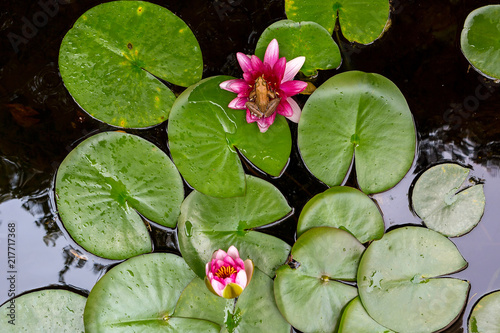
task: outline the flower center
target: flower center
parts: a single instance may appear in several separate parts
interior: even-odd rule
[[[219,268],[219,270],[214,274],[218,277],[222,279],[228,278],[229,277],[233,274],[237,272],[235,268],[230,266],[223,266]]]

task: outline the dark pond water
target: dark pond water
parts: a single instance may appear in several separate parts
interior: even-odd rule
[[[113,129],[91,118],[78,107],[66,90],[59,75],[57,61],[60,42],[75,20],[87,10],[104,1],[92,0],[60,0],[57,7],[44,7],[45,1],[2,0],[0,7],[0,250],[0,304],[8,299],[8,275],[7,232],[9,224],[14,225],[17,239],[15,250],[16,294],[39,288],[56,285],[87,293],[112,262],[98,258],[86,252],[74,243],[61,228],[54,209],[53,196],[53,181],[56,170],[66,155],[84,138],[100,131]],[[468,65],[459,48],[459,35],[465,18],[471,10],[494,1],[413,1],[395,0],[393,4],[392,26],[382,38],[369,46],[352,46],[341,37],[334,37],[341,46],[344,60],[340,69],[320,73],[315,82],[317,86],[333,75],[353,69],[382,74],[394,82],[404,94],[414,115],[419,141],[416,159],[409,173],[394,189],[372,196],[382,209],[387,229],[403,224],[422,224],[410,210],[408,192],[418,173],[437,162],[455,161],[473,168],[472,175],[485,184],[486,208],[482,221],[471,233],[453,240],[469,264],[468,268],[454,276],[471,281],[470,300],[462,317],[447,332],[463,332],[473,303],[486,293],[500,288],[500,190],[500,85],[483,78]],[[165,1],[154,1],[179,15],[193,30],[201,45],[205,66],[204,77],[220,74],[241,76],[234,54],[239,51],[252,54],[260,33],[269,25],[285,17],[283,1],[227,0],[205,1]],[[286,172],[278,179],[268,179],[283,192],[295,210],[294,216],[266,230],[293,244],[297,219],[304,204],[313,196],[327,189],[306,171],[295,146]],[[178,252],[175,231],[153,229],[155,251]],[[166,123],[152,129],[130,132],[143,136],[167,151]],[[352,176],[346,184],[356,186]],[[247,167],[247,173],[261,174]],[[296,126],[292,125],[292,134],[296,137]],[[306,97],[302,96],[300,102],[305,103]]]

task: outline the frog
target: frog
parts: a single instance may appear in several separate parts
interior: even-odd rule
[[[263,118],[271,116],[275,111],[280,102],[281,98],[277,97],[276,93],[270,89],[268,84],[264,77],[260,75],[256,80],[253,90],[249,93],[249,101],[245,103],[245,105],[253,115],[259,118]]]

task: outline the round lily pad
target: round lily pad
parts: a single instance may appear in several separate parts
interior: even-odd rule
[[[87,299],[83,296],[67,290],[57,289],[48,289],[24,294],[4,303],[0,308],[0,331],[13,333],[22,332],[72,332],[70,333],[84,332],[83,312]]]
[[[329,226],[347,230],[352,234],[362,243],[381,238],[384,232],[384,222],[381,214],[375,203],[361,191],[350,187],[337,186],[329,189],[313,197],[304,207],[299,218],[297,228],[297,236],[301,235],[306,231],[314,227],[323,226]]]
[[[314,91],[304,107],[298,127],[298,144],[303,160],[312,174],[329,186],[341,185],[350,170],[354,155],[357,180],[362,191],[368,194],[385,191],[397,184],[404,176],[410,168],[414,158],[416,141],[415,129],[411,113],[404,97],[397,87],[388,79],[380,75],[354,71],[339,74],[331,78]]]
[[[500,332],[500,291],[496,291],[485,296],[480,299],[474,307],[471,313],[468,323],[469,333],[496,333]]]
[[[459,316],[466,302],[469,289],[469,282],[457,279],[440,277],[463,269],[468,265],[453,243],[446,237],[432,230],[420,227],[402,227],[386,233],[382,239],[372,242],[363,255],[360,261],[357,278],[357,282],[361,301],[368,314],[378,323],[397,332],[433,332],[444,328]]]
[[[117,132],[104,132],[91,137],[79,144],[63,161],[57,173],[56,182],[56,199],[59,214],[65,227],[73,239],[85,249],[99,256],[111,259],[123,259],[144,253],[151,252],[152,248],[150,236],[141,215],[159,224],[169,227],[175,227],[184,195],[182,179],[174,165],[165,153],[153,144],[135,135]]]
[[[500,79],[500,5],[488,5],[474,10],[466,18],[461,35],[461,48],[464,55],[473,66],[484,75],[490,78]]]
[[[244,110],[235,110],[228,108],[229,102],[237,96],[220,88],[219,83],[234,78],[226,76],[218,76],[206,79],[191,87],[181,94],[173,106],[168,126],[169,142],[172,157],[186,181],[197,190],[208,195],[218,197],[225,197],[242,196],[245,192],[245,175],[238,152],[243,155],[258,168],[267,173],[274,176],[279,176],[287,164],[291,149],[291,134],[285,118],[281,115],[277,115],[274,123],[265,134],[261,133],[255,123],[247,124],[246,119],[246,114]]]
[[[285,9],[288,19],[298,22],[301,21],[312,21],[317,23],[324,27],[331,35],[334,31],[335,23],[338,17],[342,32],[346,39],[352,42],[357,42],[363,44],[368,44],[379,38],[383,33],[389,21],[390,7],[388,0],[360,0],[356,1],[342,0],[285,0]]]
[[[311,229],[298,238],[291,251],[292,258],[296,261],[296,268],[292,268],[288,265],[284,265],[277,270],[274,285],[274,291],[278,308],[290,324],[300,330],[306,332],[334,332],[340,318],[341,312],[345,305],[357,295],[356,287],[338,281],[354,281],[360,257],[364,250],[363,246],[356,238],[346,231],[329,227],[319,227]]]
[[[193,191],[185,200],[182,205],[178,225],[178,235],[180,250],[187,263],[201,277],[205,277],[205,264],[210,261],[213,252],[218,249],[226,249],[233,244],[238,250],[243,260],[248,258],[252,259],[256,267],[260,268],[266,275],[273,276],[276,269],[285,262],[290,250],[290,246],[280,239],[254,230],[254,229],[276,221],[286,216],[292,210],[279,190],[269,183],[256,177],[246,176],[247,187],[245,196],[230,198],[216,198],[205,195],[197,191]]]
[[[446,163],[434,166],[425,171],[418,179],[415,184],[412,195],[412,205],[417,215],[425,222],[426,226],[449,237],[454,237],[462,235],[468,232],[478,224],[484,212],[485,204],[485,197],[483,189],[483,185],[475,185],[459,191],[469,174],[470,170],[461,166],[456,164]]]
[[[290,326],[281,315],[276,306],[273,291],[273,280],[259,270],[255,269],[252,279],[247,287],[238,298],[233,310],[236,315],[236,322],[233,327],[233,333],[257,332],[290,333]],[[181,296],[174,314],[179,317],[198,318],[215,322],[227,329],[226,316],[225,309],[227,300],[221,297],[216,296],[208,290],[203,280],[196,276],[191,283],[186,287]]]
[[[161,253],[155,253],[132,258],[114,267],[99,280],[90,292],[84,311],[85,333],[117,331],[122,332],[219,332],[221,327],[217,324],[206,320],[179,317],[174,315],[174,310],[182,292],[195,276],[183,259],[173,254]]]
[[[394,333],[393,331],[379,324],[370,317],[364,308],[359,298],[360,297],[356,297],[346,306],[342,315],[341,320],[339,326],[338,333],[354,333],[352,332],[361,333]]]
[[[186,87],[200,80],[203,68],[202,56],[198,42],[189,27],[179,18],[165,8],[148,2],[136,1],[114,1],[93,7],[79,18],[63,39],[59,53],[59,67],[63,81],[68,90],[79,105],[92,116],[113,126],[138,128],[156,125],[166,120],[176,96],[158,78]]]
[[[305,61],[300,71],[307,76],[311,76],[317,74],[317,70],[335,69],[339,67],[342,60],[339,48],[335,42],[331,37],[331,33],[320,25],[314,22],[296,22],[289,20],[281,20],[271,25],[265,29],[257,43],[255,54],[263,60],[265,52],[268,45],[274,38],[278,40],[280,51],[280,56],[284,56],[288,61],[300,56],[305,56]]]

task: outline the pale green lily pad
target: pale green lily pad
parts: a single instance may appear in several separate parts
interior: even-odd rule
[[[80,143],[62,162],[57,173],[55,190],[58,212],[65,227],[73,239],[86,250],[99,256],[111,259],[124,259],[140,254],[151,252],[152,248],[150,235],[141,215],[156,223],[169,227],[175,227],[184,195],[182,179],[174,165],[167,155],[155,145],[137,136],[118,132],[105,132],[93,136]]]
[[[446,163],[434,166],[425,171],[418,179],[414,187],[412,194],[412,205],[417,215],[425,222],[426,226],[449,237],[454,237],[462,235],[468,232],[478,224],[484,212],[485,204],[485,198],[483,185],[474,185],[460,191],[460,189],[468,177],[470,170],[457,164]]]
[[[325,226],[340,228],[348,231],[356,237],[362,244],[382,237],[384,232],[384,222],[381,214],[376,204],[367,196],[362,192],[351,187],[335,186],[313,197],[303,208],[298,221],[297,230],[297,236],[301,235],[306,231],[314,227]]]
[[[0,331],[3,332],[19,333],[24,332],[66,332],[71,333],[84,332],[84,327],[83,316],[85,304],[87,299],[83,296],[67,290],[57,289],[48,289],[27,293],[6,302],[0,308]]]
[[[287,321],[299,330],[306,332],[334,332],[340,320],[341,312],[345,305],[357,295],[356,288],[339,281],[355,281],[359,260],[364,250],[363,246],[356,238],[346,231],[329,227],[319,227],[311,229],[298,238],[292,249],[291,255],[294,260],[298,262],[299,266],[293,270],[289,265],[284,265],[277,270],[274,285],[274,291],[278,308]]]
[[[395,333],[395,332],[379,324],[370,317],[364,308],[359,298],[360,297],[355,297],[346,307],[342,315],[339,327],[338,333]]]
[[[183,259],[173,254],[155,253],[132,258],[114,267],[99,280],[90,292],[84,312],[85,333],[102,332],[208,332],[218,333],[221,329],[218,324],[205,320],[179,317],[174,314],[175,307],[182,292],[195,276]]]
[[[388,190],[400,181],[411,167],[415,155],[416,135],[412,115],[404,97],[397,87],[388,79],[380,75],[354,71],[339,74],[331,78],[314,91],[304,107],[298,129],[298,144],[303,159],[309,170],[320,180],[330,186],[340,185],[349,173],[354,155],[357,180],[362,191],[368,194]]]
[[[500,79],[500,5],[488,5],[474,10],[466,18],[461,35],[461,48],[464,55],[473,66],[484,75],[490,78]]]
[[[432,230],[420,227],[402,227],[386,233],[382,239],[372,242],[363,255],[360,261],[357,278],[357,282],[361,301],[368,314],[378,323],[397,332],[417,333],[432,332],[442,329],[448,325],[459,316],[467,300],[469,285],[467,281],[451,278],[438,278],[466,268],[467,263],[461,255],[455,245],[446,237]]]
[[[190,29],[183,21],[168,10],[152,3],[139,1],[114,1],[96,6],[84,13],[75,23],[63,39],[59,53],[59,68],[65,85],[77,103],[92,116],[111,125],[130,128],[148,127],[166,121],[176,96],[157,77],[180,86],[189,86],[200,80],[203,68],[202,56],[198,42]]]
[[[356,1],[342,0],[285,0],[285,10],[288,19],[298,22],[301,21],[312,21],[317,23],[324,27],[331,35],[334,31],[335,23],[338,17],[342,32],[346,39],[352,42],[357,42],[363,44],[368,44],[379,38],[385,30],[389,22],[390,6],[388,0],[360,0]]]
[[[228,103],[238,95],[224,90],[219,87],[220,83],[234,78],[226,76],[218,76],[206,79],[191,87],[181,94],[173,106],[168,126],[169,144],[173,160],[186,181],[198,191],[211,196],[220,197],[231,197],[245,195],[245,174],[239,156],[238,151],[258,168],[267,173],[274,176],[279,176],[287,164],[291,149],[291,134],[286,120],[282,115],[277,115],[274,124],[264,133],[260,133],[256,123],[246,123],[246,110],[235,110],[228,108]]]
[[[285,57],[289,61],[297,57],[302,56],[306,57],[305,62],[300,71],[307,76],[311,76],[317,74],[317,70],[321,70],[334,69],[339,67],[342,60],[339,48],[335,42],[331,37],[331,33],[320,25],[314,22],[296,22],[289,20],[281,20],[267,27],[262,34],[257,43],[255,54],[262,59],[264,59],[264,54],[269,43],[275,38],[278,40],[280,57]]]
[[[468,323],[469,333],[496,333],[500,332],[500,291],[496,291],[485,296],[480,299],[474,307],[471,313]]]
[[[257,332],[290,333],[290,326],[281,315],[276,306],[273,291],[273,280],[256,268],[255,269],[252,279],[247,287],[239,297],[235,305],[235,312],[241,315],[239,323],[233,333]],[[183,292],[179,300],[174,315],[181,317],[198,318],[207,320],[218,323],[221,327],[225,327],[224,314],[226,303],[224,298],[216,296],[208,290],[203,280],[196,276]],[[228,332],[225,328],[223,332]]]
[[[191,268],[201,277],[205,277],[205,264],[209,262],[214,251],[220,249],[227,250],[232,244],[237,248],[243,260],[249,258],[253,260],[254,265],[270,276],[274,276],[274,272],[286,260],[290,250],[290,246],[278,238],[253,230],[254,229],[276,221],[286,216],[292,210],[279,190],[271,184],[256,177],[246,176],[247,182],[246,195],[242,197],[226,198],[218,198],[207,196],[197,191],[193,191],[185,200],[182,205],[178,225],[178,235],[180,250],[184,258]]]

